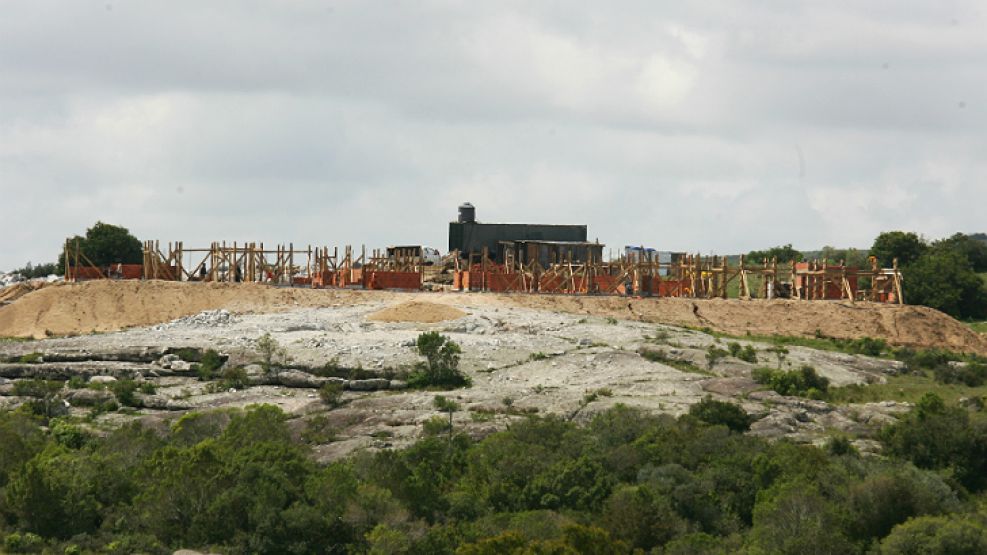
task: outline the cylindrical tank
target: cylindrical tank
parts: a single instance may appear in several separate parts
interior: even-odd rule
[[[473,223],[476,221],[475,214],[475,207],[471,203],[467,202],[458,207],[458,223]]]

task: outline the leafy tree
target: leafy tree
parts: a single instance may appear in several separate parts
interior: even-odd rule
[[[58,266],[54,263],[50,263],[34,265],[29,261],[24,267],[13,271],[12,273],[17,273],[29,279],[46,277],[52,274],[59,273]]]
[[[82,253],[96,266],[105,266],[118,263],[129,264],[140,264],[143,260],[143,248],[141,242],[125,228],[101,222],[97,222],[93,227],[87,229],[85,237],[75,236],[69,240],[70,252],[74,253],[74,249],[77,244]],[[59,254],[58,269],[59,273],[64,273],[65,265],[64,252]],[[80,257],[80,264],[84,264]]]
[[[436,396],[433,400],[433,406],[437,409],[448,414],[449,419],[448,424],[449,433],[451,438],[453,427],[453,414],[460,409],[460,406],[454,401],[443,396]]]
[[[987,553],[987,528],[983,523],[973,519],[937,516],[927,516],[911,520],[894,528],[890,534],[881,542],[879,552],[883,555],[971,555]]]
[[[793,261],[800,262],[804,259],[803,253],[793,248],[791,244],[787,244],[783,246],[778,246],[765,250],[757,250],[749,252],[745,258],[748,263],[759,264],[766,259],[769,263],[775,258],[777,258],[778,263],[789,262]]]
[[[920,468],[933,469],[948,469],[962,485],[976,491],[987,485],[987,424],[979,420],[972,421],[966,410],[956,407],[947,407],[941,398],[932,393],[926,393],[911,412],[896,423],[882,431],[881,438],[889,454],[908,460]]]
[[[891,231],[880,233],[875,240],[870,250],[870,255],[876,257],[881,267],[891,267],[893,260],[897,258],[901,266],[907,265],[917,260],[929,249],[926,243],[914,232]]]
[[[870,266],[868,260],[868,252],[852,248],[846,249],[837,249],[831,246],[825,246],[821,251],[821,259],[826,261],[830,264],[839,264],[842,260],[848,267],[867,268]]]
[[[842,555],[853,551],[851,544],[841,530],[840,514],[837,507],[820,494],[815,486],[810,483],[793,482],[782,486],[771,495],[758,502],[754,515],[754,525],[750,537],[750,553],[802,554],[806,553]]]
[[[966,257],[970,264],[973,271],[978,272],[987,272],[987,241],[977,240],[972,236],[961,233],[957,233],[949,237],[933,242],[932,249],[938,251],[950,251],[958,253]]]
[[[958,318],[987,318],[987,290],[979,276],[971,268],[966,256],[951,250],[934,249],[904,268],[903,273],[905,280],[905,300],[911,304],[918,304],[937,309]]]
[[[266,374],[272,374],[277,375],[279,367],[288,363],[289,359],[286,349],[279,344],[269,333],[265,333],[264,335],[257,339],[256,344],[257,351],[261,358],[261,365]]]
[[[613,536],[627,542],[633,547],[644,549],[650,549],[663,545],[673,538],[686,532],[689,527],[688,522],[675,512],[671,499],[658,493],[654,488],[642,485],[619,487],[604,503],[600,522]]]
[[[749,430],[752,419],[741,407],[733,403],[713,400],[711,396],[707,396],[700,401],[690,406],[688,414],[704,422],[715,425],[723,425],[735,432],[743,432]]]
[[[469,385],[469,378],[458,369],[461,350],[460,346],[437,332],[426,332],[419,336],[416,343],[417,352],[426,359],[424,363],[420,363],[416,366],[416,370],[409,378],[409,384],[416,387],[431,386],[460,387],[459,386]]]

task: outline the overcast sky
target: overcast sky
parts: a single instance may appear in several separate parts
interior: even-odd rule
[[[204,246],[214,240],[330,245],[420,243],[447,249],[447,225],[463,200],[475,204],[479,221],[588,224],[590,237],[612,246],[641,243],[664,250],[733,253],[791,242],[804,250],[826,245],[867,247],[881,230],[910,229],[930,237],[987,230],[987,29],[982,1],[765,2],[454,2],[162,1],[158,2],[7,0],[0,2],[0,269],[55,259],[63,240],[100,220],[129,228],[137,237]]]

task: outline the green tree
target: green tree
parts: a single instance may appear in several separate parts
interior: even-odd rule
[[[883,555],[976,555],[987,553],[987,528],[983,523],[972,519],[938,516],[927,516],[910,520],[903,524],[896,526],[880,545],[879,553]]]
[[[433,400],[433,406],[440,411],[447,413],[449,418],[448,425],[450,438],[452,437],[453,427],[453,414],[460,409],[460,406],[454,401],[443,396],[436,396]]]
[[[129,232],[126,228],[101,222],[97,222],[92,228],[87,229],[85,237],[75,236],[69,240],[70,253],[74,253],[75,246],[78,244],[80,250],[95,266],[104,266],[117,263],[130,264],[140,264],[143,260],[143,248],[141,242]],[[64,252],[59,254],[58,265],[58,273],[64,273],[65,265]],[[84,263],[80,257],[80,265]]]
[[[458,369],[461,351],[459,345],[437,332],[427,332],[421,334],[416,341],[416,348],[419,355],[425,357],[425,362],[417,364],[415,372],[409,377],[409,384],[417,387],[428,386],[435,386],[458,387],[470,384],[468,377]]]
[[[964,255],[956,251],[944,249],[934,249],[903,268],[904,284],[904,299],[910,304],[922,305],[937,309],[958,318],[987,318],[987,290],[979,276],[974,273],[968,260]]]
[[[928,250],[928,246],[915,232],[891,231],[880,233],[875,240],[870,250],[870,255],[876,257],[881,267],[891,267],[893,260],[897,258],[900,265],[904,266],[915,261]]]
[[[853,552],[852,546],[841,530],[840,514],[836,507],[819,493],[813,483],[793,482],[780,487],[771,495],[759,500],[754,513],[754,525],[750,537],[750,552],[756,554],[785,554],[800,555],[805,553],[842,555]]]
[[[716,425],[723,425],[735,432],[743,432],[749,430],[752,419],[738,404],[713,400],[711,396],[707,396],[699,402],[690,406],[688,414],[706,423]]]
[[[941,398],[932,393],[927,393],[905,417],[882,431],[881,438],[889,455],[908,460],[920,468],[937,470],[947,468],[963,486],[975,491],[982,489],[987,483],[987,424],[979,419],[973,421],[966,410],[958,407],[947,407]]]
[[[746,262],[752,264],[760,264],[766,259],[769,263],[776,257],[778,263],[790,262],[792,261],[801,262],[804,258],[803,253],[793,248],[791,244],[787,244],[783,246],[778,246],[765,250],[755,250],[748,253],[745,258]]]
[[[946,250],[956,252],[966,257],[974,272],[987,272],[987,241],[978,240],[972,236],[961,233],[957,233],[949,237],[933,242],[932,248],[936,250]]]

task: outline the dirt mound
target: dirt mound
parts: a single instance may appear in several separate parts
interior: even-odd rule
[[[362,292],[339,290],[285,289],[253,284],[184,283],[157,281],[113,281],[102,280],[44,288],[26,295],[11,304],[0,307],[0,337],[36,337],[114,331],[129,327],[157,324],[204,311],[222,308],[243,312],[258,310],[270,311],[299,307],[333,306],[358,302]]]
[[[44,281],[26,281],[0,288],[0,306],[11,303],[16,300],[26,295],[43,287],[51,285]]]
[[[466,314],[449,304],[516,306],[528,308],[712,329],[729,334],[824,336],[850,339],[864,337],[882,338],[895,345],[944,348],[987,355],[987,338],[939,311],[923,307],[862,303],[832,302],[663,299],[632,299],[621,297],[587,297],[552,295],[518,295],[417,293],[413,294],[375,291],[292,289],[253,284],[182,283],[158,281],[97,281],[48,287],[28,293],[11,304],[0,306],[0,337],[37,337],[113,331],[129,327],[157,324],[204,311],[223,308],[236,312],[272,312],[299,307],[331,307],[392,300],[404,302],[371,315],[372,320],[389,322],[408,321],[429,323],[459,318]]]
[[[421,301],[412,301],[399,304],[376,312],[368,316],[369,320],[385,322],[408,322],[431,323],[457,319],[466,316],[464,312],[451,306]]]
[[[730,334],[813,336],[820,335],[844,339],[854,339],[863,337],[882,338],[894,345],[918,347],[940,347],[962,352],[987,354],[987,338],[942,312],[922,306],[903,306],[873,303],[831,302],[827,301],[811,302],[786,300],[758,301],[724,300],[720,299],[702,300],[672,298],[652,299],[632,299],[616,297],[588,297],[537,295],[500,295],[502,301],[523,307],[628,319],[682,326],[703,327]]]

